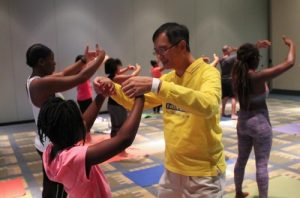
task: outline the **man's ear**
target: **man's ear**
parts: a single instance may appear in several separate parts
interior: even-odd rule
[[[187,44],[185,40],[181,40],[178,45],[179,46],[181,50],[186,50],[187,52]]]

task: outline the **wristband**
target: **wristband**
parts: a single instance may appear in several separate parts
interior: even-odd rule
[[[160,79],[156,78],[152,78],[152,81],[151,92],[158,93],[158,89],[160,84]]]
[[[80,61],[84,64],[88,63],[87,62],[87,60],[85,56],[82,56],[80,59]]]

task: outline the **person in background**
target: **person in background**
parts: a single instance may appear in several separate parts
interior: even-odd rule
[[[85,51],[85,55],[75,63],[67,67],[62,72],[54,72],[56,63],[54,58],[54,54],[52,50],[43,44],[34,44],[29,47],[26,53],[26,63],[32,70],[32,74],[28,77],[26,89],[29,101],[31,105],[36,125],[41,106],[48,98],[56,96],[62,96],[59,92],[68,90],[88,80],[96,71],[100,66],[104,58],[105,52],[96,45],[96,57],[90,53],[87,46]],[[45,173],[44,166],[43,167],[43,185],[42,198],[65,197],[67,196],[61,184],[51,181]],[[36,131],[35,144],[35,148],[42,159],[43,153],[50,142],[48,138],[42,143],[39,138],[39,137]]]
[[[105,72],[112,81],[119,84],[123,83],[126,80],[133,76],[135,76],[139,74],[141,70],[141,66],[137,64],[136,66],[128,65],[127,67],[123,68],[122,67],[122,63],[120,59],[116,58],[108,58],[105,62]],[[109,96],[108,103],[108,111],[110,116],[111,124],[111,132],[109,136],[114,137],[127,118],[127,110],[116,102],[110,97]],[[128,75],[124,73],[128,71],[131,69],[132,73]]]
[[[93,94],[90,80],[89,78],[88,80],[81,84],[77,86],[77,102],[79,106],[82,113],[86,112],[85,111],[92,102],[92,98]],[[75,62],[79,61],[80,59],[84,57],[84,55],[78,55],[75,60]]]
[[[259,192],[259,198],[268,198],[268,186],[269,182],[268,169],[268,164],[272,143],[272,128],[269,117],[269,114],[266,101],[268,94],[267,82],[285,72],[295,64],[296,51],[294,42],[289,38],[284,36],[283,39],[284,44],[288,47],[288,52],[285,60],[281,63],[272,67],[259,71],[257,71],[260,59],[259,48],[267,47],[271,45],[271,42],[267,40],[258,41],[257,44],[246,43],[240,46],[237,51],[237,60],[233,69],[232,74],[233,87],[240,104],[240,110],[237,125],[238,149],[238,157],[234,169],[234,178],[236,194],[236,198],[242,198],[248,196],[249,193],[242,191],[242,185],[244,177],[245,167],[253,146],[254,150],[256,167],[256,179]]]
[[[239,117],[237,115],[236,104],[236,97],[233,92],[232,87],[232,79],[231,74],[233,66],[236,60],[236,54],[234,53],[233,55],[233,51],[234,52],[238,49],[233,47],[226,45],[222,47],[223,56],[220,61],[221,76],[222,84],[222,100],[221,115],[226,117],[225,112],[226,106],[228,99],[231,99],[231,119],[235,120]]]

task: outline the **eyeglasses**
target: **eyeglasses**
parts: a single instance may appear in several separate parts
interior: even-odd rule
[[[178,45],[181,40],[179,40],[179,41],[169,47],[165,48],[161,47],[162,48],[154,48],[153,56],[154,55],[165,55],[168,51],[169,50],[177,45]]]

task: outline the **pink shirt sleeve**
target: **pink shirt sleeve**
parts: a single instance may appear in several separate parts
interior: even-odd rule
[[[44,163],[49,161],[48,157],[52,149],[53,145],[47,147],[46,151],[46,155],[43,155],[43,159],[46,172],[49,178],[56,181],[64,184],[66,191],[68,191],[84,182],[86,182],[89,180],[86,176],[85,161],[86,154],[88,146],[75,146],[71,148],[63,150],[61,153],[59,153],[51,163]]]

